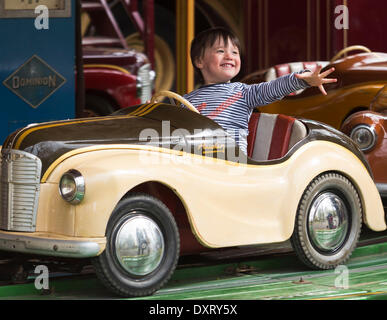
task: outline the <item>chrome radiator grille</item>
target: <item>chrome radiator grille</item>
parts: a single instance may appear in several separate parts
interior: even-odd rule
[[[31,154],[21,151],[15,150],[3,151],[1,162],[1,185],[0,183],[1,204],[0,229],[14,231],[26,231],[31,232],[35,231],[36,223],[36,216],[40,186],[41,163],[40,159]]]

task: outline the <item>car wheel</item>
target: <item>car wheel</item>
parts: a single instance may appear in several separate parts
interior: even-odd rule
[[[84,116],[88,117],[103,116],[109,115],[115,111],[115,109],[111,102],[104,98],[96,95],[90,94],[86,94],[85,99],[85,107],[83,111],[84,112]]]
[[[307,187],[300,201],[293,234],[291,238],[291,242],[294,250],[302,262],[314,269],[330,269],[346,262],[349,258],[356,246],[360,235],[362,220],[362,208],[358,193],[352,183],[345,177],[336,173],[326,173],[315,178]]]
[[[108,289],[121,296],[128,297],[151,295],[168,281],[175,269],[178,261],[180,248],[179,235],[176,223],[170,211],[161,201],[146,194],[134,194],[118,203],[108,223],[106,234],[107,243],[104,252],[97,257],[93,258],[93,263],[97,276]]]

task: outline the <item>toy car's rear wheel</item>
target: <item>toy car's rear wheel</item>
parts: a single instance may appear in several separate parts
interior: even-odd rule
[[[308,266],[315,269],[330,269],[346,262],[349,258],[356,246],[360,234],[362,221],[362,208],[358,193],[352,183],[345,177],[336,173],[326,173],[315,178],[306,189],[300,202],[296,219],[295,228],[291,240],[292,245],[299,258]]]
[[[106,98],[91,94],[86,94],[85,99],[85,108],[84,108],[82,117],[88,117],[105,116],[110,114],[114,112],[116,110],[115,109],[111,102],[106,99]]]
[[[128,297],[150,295],[163,286],[173,273],[179,257],[179,233],[174,219],[171,213],[165,205],[157,199],[145,194],[135,194],[119,202],[109,221],[106,233],[107,243],[105,251],[99,256],[92,260],[98,277],[105,285],[109,289],[118,295]]]

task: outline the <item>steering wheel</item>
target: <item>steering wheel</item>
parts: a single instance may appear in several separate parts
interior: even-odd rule
[[[174,102],[177,101],[184,105],[189,109],[194,112],[199,113],[199,111],[187,100],[178,94],[171,91],[166,90],[162,90],[154,94],[152,98],[151,99],[151,103],[153,103],[157,102],[158,99],[162,97],[168,97],[172,105],[178,105]]]
[[[360,45],[354,45],[345,48],[338,52],[330,61],[330,63],[332,63],[338,59],[340,57],[350,51],[357,50],[358,50],[371,53],[371,50],[364,46]]]

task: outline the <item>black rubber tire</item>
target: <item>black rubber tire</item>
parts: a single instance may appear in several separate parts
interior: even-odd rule
[[[92,260],[97,276],[106,287],[115,294],[125,297],[134,297],[151,295],[165,284],[169,279],[175,270],[179,256],[180,248],[179,232],[173,216],[167,207],[159,200],[146,194],[139,194],[135,193],[120,201],[112,214],[107,226],[106,235],[107,243],[104,252]],[[122,268],[114,253],[115,233],[126,219],[140,213],[152,219],[157,224],[161,231],[164,239],[164,253],[161,261],[157,268],[148,274],[143,276],[134,276]]]
[[[331,269],[346,262],[350,257],[357,244],[360,235],[362,223],[362,205],[358,193],[353,185],[347,178],[340,174],[336,173],[324,173],[313,180],[306,189],[300,201],[296,218],[294,230],[293,234],[291,238],[291,243],[296,254],[304,264],[313,269]],[[310,238],[307,225],[310,209],[314,200],[318,196],[324,192],[332,192],[339,196],[345,202],[349,215],[349,219],[348,228],[345,239],[341,246],[334,251],[330,252],[326,252],[316,249]]]
[[[115,109],[111,102],[107,99],[93,94],[86,94],[85,99],[85,106],[84,111],[85,115],[90,116],[104,116],[109,115],[115,111]]]

